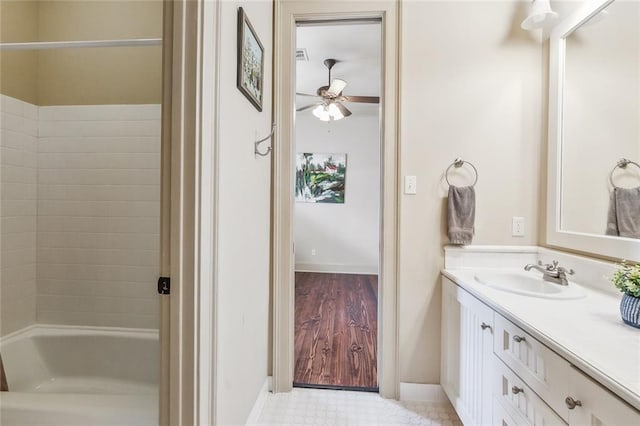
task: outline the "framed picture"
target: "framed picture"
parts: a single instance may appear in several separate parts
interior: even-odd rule
[[[264,53],[264,49],[256,33],[242,7],[238,8],[238,36],[237,43],[238,47],[237,60],[237,87],[259,111],[262,111],[263,95],[263,87]]]
[[[297,153],[296,158],[295,193],[295,201],[311,203],[331,203],[344,204],[345,196],[346,154],[337,154]]]

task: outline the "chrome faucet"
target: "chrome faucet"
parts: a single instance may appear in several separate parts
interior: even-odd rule
[[[558,261],[553,261],[552,264],[544,264],[539,260],[537,265],[532,264],[528,264],[523,268],[527,271],[530,271],[531,269],[535,269],[543,273],[543,280],[564,286],[568,285],[567,275],[572,275],[575,273],[573,269],[567,269],[561,266],[558,266]]]

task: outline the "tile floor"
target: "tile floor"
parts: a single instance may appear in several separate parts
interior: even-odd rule
[[[257,424],[262,425],[382,425],[448,425],[463,426],[449,402],[425,402],[399,401],[384,399],[375,393],[306,389],[296,388],[290,393],[273,394],[269,393],[260,414]]]

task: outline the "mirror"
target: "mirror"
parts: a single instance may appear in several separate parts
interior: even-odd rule
[[[640,3],[608,0],[592,0],[584,3],[552,31],[550,41],[549,168],[547,243],[551,245],[613,257],[635,260],[640,260]]]

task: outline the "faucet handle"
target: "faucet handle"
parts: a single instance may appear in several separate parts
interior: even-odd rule
[[[558,264],[558,261],[551,261],[554,263],[550,264],[545,264],[540,260],[538,260],[538,265],[543,267],[548,271],[554,271],[556,268]]]
[[[564,273],[570,275],[574,275],[575,273],[576,272],[572,269],[567,269],[563,267],[558,267],[557,269],[559,273]]]

